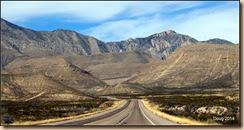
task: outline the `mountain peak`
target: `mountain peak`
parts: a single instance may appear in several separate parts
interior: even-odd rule
[[[173,30],[168,30],[163,33],[169,34],[173,34],[177,33]]]
[[[162,36],[172,34],[178,34],[174,31],[172,30],[166,30],[168,31],[164,31],[160,33],[156,33],[157,36]]]

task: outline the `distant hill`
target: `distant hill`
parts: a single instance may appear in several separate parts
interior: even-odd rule
[[[154,93],[152,92],[156,93],[155,92],[154,90],[144,86],[145,85],[139,84],[130,84],[124,83],[120,83],[113,86],[110,86],[105,89],[99,91],[98,95],[118,95],[120,96],[135,95],[149,93]],[[91,92],[92,93],[93,93],[92,89]]]
[[[205,41],[201,41],[205,43],[219,44],[234,44],[231,42],[223,39],[215,38],[216,39],[212,39]]]

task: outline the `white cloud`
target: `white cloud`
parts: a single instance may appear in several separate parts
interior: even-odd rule
[[[230,5],[228,5],[220,7],[207,9],[206,9],[195,11],[188,14],[183,18],[176,19],[176,21],[184,21],[177,24],[175,24],[174,28],[179,32],[185,34],[187,34],[199,40],[206,40],[214,38],[220,38],[228,40],[234,43],[239,43],[239,8],[233,8],[228,6]]]
[[[85,33],[86,34],[91,35],[99,39],[101,39],[105,41],[113,41],[124,40],[129,38],[142,37],[148,36],[156,32],[158,32],[165,29],[163,26],[164,24],[168,24],[162,21],[160,17],[154,16],[149,19],[145,17],[136,19],[126,20],[121,20],[117,21],[107,22],[96,27],[86,30],[81,31],[81,33]]]
[[[1,1],[1,16],[6,19],[12,22],[17,21],[21,21],[28,20],[34,17],[57,14],[69,16],[68,21],[78,21],[97,22],[106,20],[114,17],[119,14],[119,18],[124,17],[128,17],[141,16],[156,13],[163,12],[169,12],[197,6],[201,4],[201,2],[139,2],[131,1],[133,2],[119,1],[110,2],[106,1],[89,1],[91,2],[85,1],[45,1],[46,2],[40,1]]]
[[[126,12],[128,16],[141,16],[158,13],[168,13],[176,11],[193,7],[195,7],[199,6],[203,4],[203,2],[198,2],[200,1],[194,2],[190,2],[182,1],[184,2],[167,1],[160,1],[156,2],[133,2],[133,4],[128,5],[127,10],[127,12]]]
[[[216,7],[206,8],[200,9],[187,13],[177,15],[171,18],[169,18],[163,15],[157,14],[150,16],[127,20],[122,20],[106,22],[102,24],[87,30],[79,31],[82,33],[93,36],[104,41],[115,41],[129,39],[127,38],[145,37],[150,35],[156,33],[171,29],[179,33],[188,35],[193,37],[199,40],[207,40],[213,38],[220,38],[228,40],[235,43],[239,43],[239,17],[238,8],[231,6],[228,3],[224,5]]]
[[[29,1],[15,2],[17,1],[11,2],[13,1],[3,2],[1,1],[2,6],[1,13],[2,17],[10,21],[21,21],[35,17],[49,15],[53,14],[54,15],[58,14],[63,15],[68,15],[75,20],[80,19],[78,20],[91,21],[100,21],[105,20],[117,14],[122,11],[123,11],[125,5],[121,4],[117,4],[116,2],[87,2],[69,1],[71,2],[65,1],[61,1],[57,2],[53,1],[47,1],[43,2],[39,1]]]

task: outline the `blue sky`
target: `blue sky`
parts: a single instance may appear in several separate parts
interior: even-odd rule
[[[107,1],[103,2],[93,1],[89,2],[83,1],[74,1],[70,2],[64,1],[35,1],[31,2],[9,1],[1,1],[1,17],[11,22],[24,27],[40,31],[42,30],[51,31],[58,29],[62,29],[73,30],[80,33],[93,36],[104,42],[125,40],[129,38],[144,37],[167,30],[174,30],[179,33],[188,35],[200,40],[207,40],[213,38],[220,38],[228,40],[235,43],[239,43],[239,1],[215,1],[180,1],[156,1],[148,2],[150,1],[139,2],[135,1],[133,2],[119,1],[109,2]]]

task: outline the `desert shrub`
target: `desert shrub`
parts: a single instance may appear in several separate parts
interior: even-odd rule
[[[198,96],[191,95],[187,96],[177,95],[163,95],[165,96],[154,97],[150,97],[148,98],[151,103],[154,103],[160,106],[160,110],[163,112],[173,115],[190,118],[195,120],[200,121],[211,123],[215,122],[227,125],[234,125],[239,124],[239,111],[235,108],[239,108],[239,101],[237,100],[229,100],[225,97],[227,96],[217,96],[213,95],[209,96],[197,95]],[[225,114],[221,115],[214,114],[208,113],[197,113],[196,110],[201,107],[212,107],[215,106],[221,106],[226,108],[229,110],[233,110],[231,111],[227,111]],[[230,119],[234,118],[234,120],[213,120],[213,117],[219,117],[226,118],[230,117]],[[184,110],[179,110],[176,108],[182,107],[182,106],[186,106]],[[233,96],[235,95],[231,95],[229,96]]]
[[[90,100],[74,102],[65,102],[57,101],[47,102],[43,101],[35,102],[19,102],[7,101],[3,101],[1,107],[6,111],[1,111],[1,115],[6,115],[6,114],[10,116],[4,118],[2,122],[5,124],[9,124],[14,122],[15,121],[11,119],[15,119],[17,121],[30,121],[43,120],[47,119],[65,117],[69,116],[73,116],[83,114],[89,112],[92,108],[97,108],[102,104],[108,100],[102,99],[98,99],[96,100]],[[107,102],[106,106],[110,106],[112,104]]]
[[[3,119],[0,121],[4,124],[10,124],[14,122],[14,119],[12,117],[8,116],[4,116],[0,119]]]

